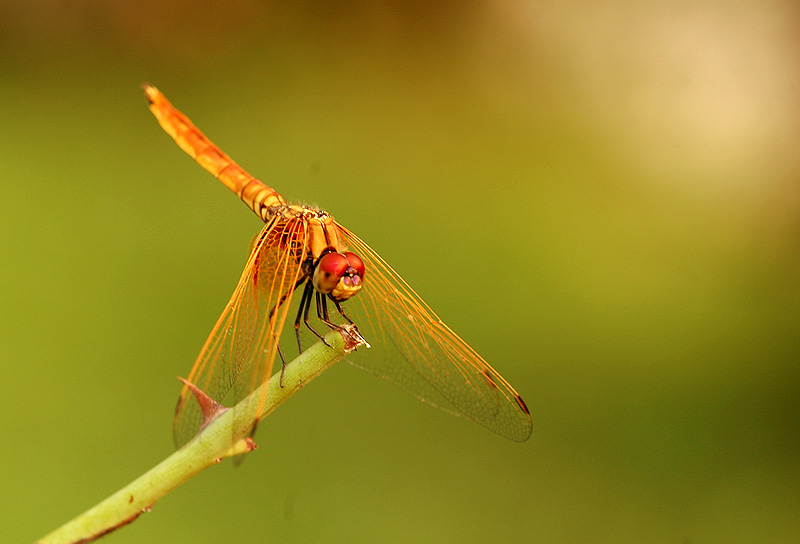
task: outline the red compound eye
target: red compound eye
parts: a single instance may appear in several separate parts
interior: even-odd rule
[[[347,259],[344,255],[337,253],[328,253],[321,258],[317,266],[319,270],[326,274],[331,274],[337,276],[337,278],[343,275],[349,264]]]
[[[357,271],[357,275],[363,280],[365,273],[365,266],[362,260],[359,256],[354,253],[350,252],[345,252],[343,255],[345,256],[350,266],[352,266]]]
[[[328,253],[320,258],[314,274],[314,286],[320,292],[326,294],[331,292],[336,286],[342,276],[348,268],[349,264],[347,259],[344,255],[336,253]]]

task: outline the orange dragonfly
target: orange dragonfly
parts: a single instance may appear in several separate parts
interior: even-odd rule
[[[288,204],[279,193],[245,171],[215,145],[153,86],[144,85],[146,100],[161,126],[185,152],[241,198],[266,224],[253,240],[247,264],[232,296],[194,363],[188,380],[219,403],[231,395],[236,403],[269,379],[276,355],[281,357],[279,343],[287,318],[295,308],[294,326],[298,347],[302,352],[301,331],[310,331],[321,339],[320,327],[336,328],[353,322],[372,347],[346,356],[352,364],[396,384],[428,404],[476,422],[512,440],[523,441],[531,435],[532,423],[528,407],[508,382],[454,332],[375,251],[326,212],[313,207]],[[178,448],[193,438],[202,426],[202,413],[188,386],[183,386],[173,423],[173,435]],[[309,322],[312,303],[316,314]],[[293,295],[300,290],[299,304]]]

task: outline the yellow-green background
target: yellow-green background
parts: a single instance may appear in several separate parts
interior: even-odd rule
[[[296,201],[321,205],[380,252],[438,312],[521,392],[533,414],[534,436],[521,445],[422,405],[389,385],[340,363],[260,425],[257,451],[238,470],[223,462],[176,490],[106,542],[646,542],[650,543],[795,542],[800,534],[799,448],[800,172],[800,11],[792,2],[557,2],[425,3],[389,2],[315,3],[58,1],[0,2],[0,385],[0,542],[32,542],[120,487],[172,452],[169,424],[180,383],[232,291],[259,220],[174,145],[148,113],[139,85],[151,81],[243,166]]]

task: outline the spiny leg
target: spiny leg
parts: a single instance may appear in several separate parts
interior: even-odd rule
[[[333,300],[332,302],[333,302],[340,315],[352,325],[356,325],[355,324],[346,314],[338,301]]]
[[[312,282],[307,280],[301,299],[294,325],[299,354],[302,354],[303,350],[300,334],[300,326],[301,318],[305,315],[304,323],[308,326],[308,311],[307,309],[310,305],[313,288]]]
[[[297,310],[297,316],[294,321],[294,330],[297,337],[297,348],[300,353],[303,353],[303,344],[300,340],[300,318],[302,317],[303,321],[308,329],[316,335],[326,346],[330,347],[324,336],[323,336],[314,329],[308,321],[308,317],[311,306],[311,301],[314,291],[314,286],[310,279],[306,282],[306,286],[303,290],[303,296],[300,300],[300,306]]]
[[[317,317],[330,328],[333,330],[342,330],[343,327],[331,321],[327,305],[327,298],[313,288],[313,283],[310,278],[303,278],[306,283],[297,313],[295,321],[295,328],[299,354],[303,352],[302,344],[300,334],[300,324],[301,318],[306,327],[327,346],[330,347],[324,336],[311,326],[309,321],[312,296],[316,299]],[[333,301],[340,314],[352,325],[353,323],[345,313],[338,302]],[[299,287],[299,282],[295,287]]]
[[[314,291],[312,281],[309,279],[304,296],[308,292],[308,296],[305,302],[305,307],[301,306],[298,310],[297,320],[299,321],[300,317],[300,312],[303,312],[303,321],[307,328],[319,338],[326,346],[330,347],[324,337],[310,325],[309,320],[312,292],[316,295],[317,300],[319,300],[319,293]],[[299,331],[298,332],[298,344],[300,344]],[[302,352],[302,347],[300,346],[301,354]]]
[[[333,323],[330,319],[327,304],[327,298],[319,293],[317,293],[316,300],[318,318],[324,323],[334,330],[343,330],[343,326]],[[339,309],[341,314],[341,309],[339,305],[336,301],[333,301]],[[353,323],[348,319],[346,315],[342,314],[351,324]]]
[[[360,334],[360,331],[358,331],[358,327],[349,317],[345,312],[341,305],[338,301],[331,299],[337,310],[340,314],[350,325],[354,327],[356,331]]]

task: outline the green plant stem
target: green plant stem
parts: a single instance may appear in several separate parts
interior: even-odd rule
[[[133,521],[143,512],[148,512],[158,500],[189,479],[223,458],[250,451],[253,447],[247,436],[255,423],[266,416],[311,380],[360,345],[365,344],[355,329],[351,328],[344,332],[331,331],[326,337],[327,346],[321,342],[312,346],[299,357],[286,366],[282,388],[277,374],[232,409],[220,414],[190,442],[131,483],[37,542],[43,544],[89,542]],[[265,401],[261,401],[263,389],[267,389]],[[258,406],[263,406],[258,415]]]

